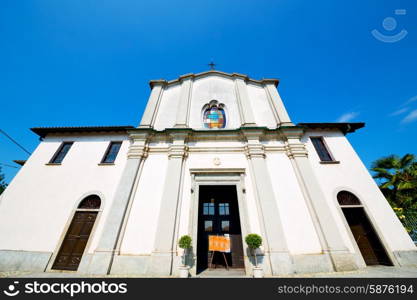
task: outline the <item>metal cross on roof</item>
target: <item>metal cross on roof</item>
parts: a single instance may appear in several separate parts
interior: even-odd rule
[[[212,71],[213,70],[214,70],[216,65],[212,60],[208,65]]]

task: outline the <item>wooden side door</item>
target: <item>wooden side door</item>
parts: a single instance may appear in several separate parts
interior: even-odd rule
[[[342,208],[344,214],[360,251],[367,265],[393,265],[389,258],[383,246],[369,220],[368,219],[364,210],[362,207],[356,208]]]
[[[61,270],[67,270],[76,271],[79,265],[97,216],[97,212],[77,211],[74,216],[72,221],[53,264],[52,269]]]

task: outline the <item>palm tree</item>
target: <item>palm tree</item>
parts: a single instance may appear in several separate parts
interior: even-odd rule
[[[417,209],[417,164],[416,157],[412,154],[407,154],[402,157],[396,155],[392,155],[378,159],[372,165],[371,170],[376,173],[372,176],[376,179],[382,192],[393,207],[400,207],[406,209]]]

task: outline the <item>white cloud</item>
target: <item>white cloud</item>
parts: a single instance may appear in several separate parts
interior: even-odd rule
[[[408,111],[410,109],[407,107],[403,108],[402,108],[395,111],[388,115],[392,116],[396,116],[404,113]]]
[[[412,97],[405,102],[402,106],[405,106],[410,104],[416,101],[417,101],[417,95],[413,97]]]
[[[407,116],[406,116],[402,119],[401,123],[410,123],[417,120],[417,109],[415,110],[414,110],[407,114]]]
[[[350,113],[346,113],[340,116],[337,120],[337,122],[348,122],[355,118],[359,115],[359,112],[348,112]]]

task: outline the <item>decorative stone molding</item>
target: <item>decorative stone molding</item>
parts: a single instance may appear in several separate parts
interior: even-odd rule
[[[242,130],[244,136],[246,137],[247,143],[245,147],[246,156],[250,159],[251,158],[259,157],[261,158],[265,158],[265,147],[260,142],[260,138],[263,134],[263,130],[257,129],[251,130],[253,129],[249,129],[245,130]]]
[[[304,134],[304,130],[302,127],[296,126],[281,126],[279,129],[283,136],[289,140],[297,140],[299,141]]]
[[[304,143],[290,143],[286,142],[286,152],[287,156],[291,159],[295,157],[307,157],[308,155],[308,153]]]
[[[172,139],[172,143],[169,147],[169,150],[168,155],[169,159],[174,158],[184,158],[188,156],[188,151],[187,140],[189,135],[189,131],[178,131],[176,132],[172,132],[168,133],[171,139]]]
[[[247,144],[245,147],[246,155],[249,159],[257,157],[260,158],[266,158],[264,146],[262,144],[258,143],[259,144]]]
[[[162,79],[156,80],[151,80],[149,83],[151,88],[157,84],[166,85],[171,85],[176,84],[185,78],[190,77],[196,79],[207,76],[213,75],[217,75],[222,76],[226,78],[239,78],[244,80],[248,82],[260,84],[272,84],[278,87],[279,81],[278,79],[266,79],[256,80],[251,78],[244,74],[234,73],[229,73],[223,72],[216,70],[211,70],[195,74],[193,73],[189,73],[181,76],[176,79],[167,81]]]
[[[300,157],[307,157],[308,155],[307,149],[304,143],[301,142],[301,138],[304,134],[304,130],[301,128],[294,126],[288,126],[290,127],[285,127],[281,128],[281,132],[282,134],[287,140],[285,144],[286,153],[289,158]]]
[[[145,133],[129,133],[129,136],[132,141],[132,143],[129,147],[128,153],[127,154],[127,158],[130,159],[143,159],[147,157],[148,155],[149,148],[147,144],[149,135],[147,132],[143,132]]]
[[[188,146],[184,144],[182,145],[171,145],[169,148],[168,156],[170,159],[173,158],[184,158],[188,156]]]

